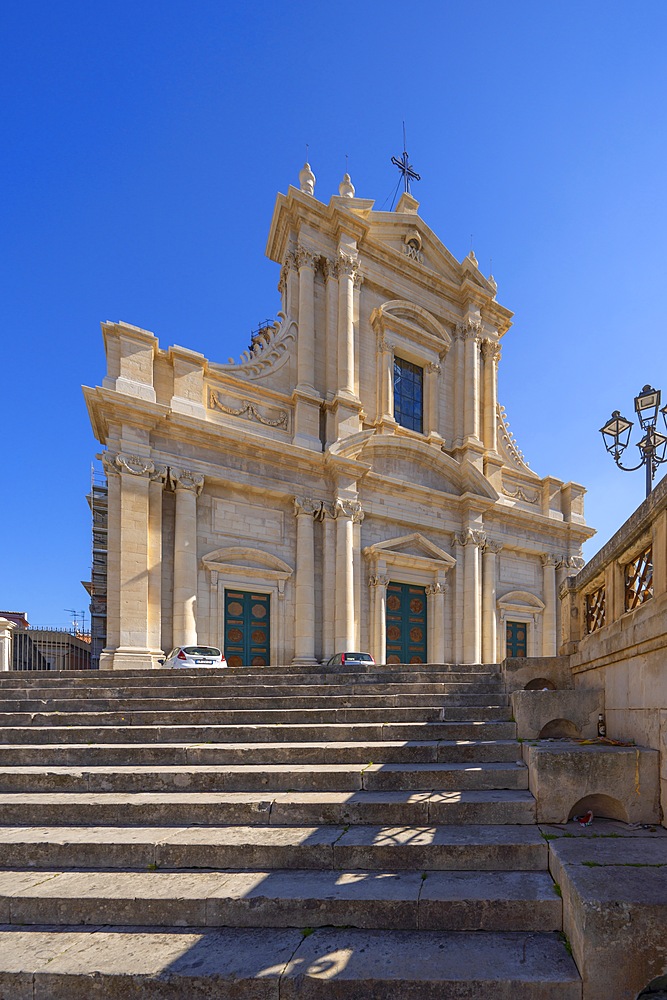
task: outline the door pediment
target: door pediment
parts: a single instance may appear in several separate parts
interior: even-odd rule
[[[214,572],[224,573],[233,568],[235,574],[240,576],[255,577],[270,580],[286,580],[292,575],[293,571],[291,567],[278,557],[264,551],[255,548],[243,546],[231,546],[215,550],[203,557],[201,562],[204,568]]]
[[[429,572],[436,575],[445,573],[457,563],[455,559],[420,533],[415,533],[386,540],[367,547],[363,551],[364,556],[380,571],[389,566]]]

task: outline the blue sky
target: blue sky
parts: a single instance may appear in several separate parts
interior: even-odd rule
[[[586,547],[589,558],[644,498],[643,474],[624,475],[604,451],[598,429],[615,407],[632,417],[632,398],[647,381],[667,391],[663,294],[667,263],[665,3],[534,2],[491,0],[358,4],[117,0],[113,4],[25,1],[4,4],[0,27],[3,118],[0,176],[4,239],[1,264],[3,481],[0,608],[27,610],[32,623],[68,623],[65,608],[84,609],[90,558],[90,519],[85,499],[95,444],[79,386],[100,384],[105,368],[99,321],[121,319],[156,332],[163,347],[179,343],[219,361],[241,354],[257,321],[276,314],[278,267],[263,257],[275,194],[296,182],[308,142],[318,198],[327,202],[345,171],[345,154],[358,195],[389,205],[397,179],[389,158],[400,153],[405,119],[411,160],[424,179],[413,187],[422,217],[460,260],[473,246],[485,274],[492,257],[499,301],[515,312],[514,325],[503,341],[499,394],[520,447],[534,470],[587,485],[586,518],[600,533]]]

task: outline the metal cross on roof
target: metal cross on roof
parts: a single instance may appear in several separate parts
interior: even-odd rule
[[[406,150],[405,126],[403,122],[404,150],[401,159],[394,157],[391,158],[391,163],[397,167],[403,176],[404,186],[405,193],[410,193],[410,180],[421,180],[421,176],[417,173],[409,163],[408,154]]]

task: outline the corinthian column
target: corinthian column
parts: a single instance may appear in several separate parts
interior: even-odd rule
[[[162,574],[162,501],[167,472],[166,466],[156,468],[150,475],[149,488],[149,527],[148,550],[148,644],[150,649],[161,652]]]
[[[545,553],[542,557],[543,573],[543,588],[545,607],[543,615],[542,656],[555,656],[557,652],[556,619],[556,567],[559,560],[555,555]]]
[[[428,644],[427,653],[427,662],[432,663],[444,663],[445,653],[444,628],[445,602],[445,585],[439,582],[426,586],[427,604]]]
[[[497,428],[496,421],[497,399],[497,365],[500,358],[500,348],[496,341],[486,338],[482,343],[482,354],[484,362],[483,422],[483,441],[485,450],[497,452]]]
[[[502,544],[488,539],[483,549],[482,566],[483,591],[482,596],[483,654],[483,663],[495,663],[497,659],[497,628],[496,605],[497,583],[497,554],[502,550]]]
[[[363,520],[363,512],[358,502],[338,499],[335,501],[336,517],[336,600],[335,623],[335,644],[337,652],[353,649],[355,640],[354,601],[354,523]]]
[[[481,571],[480,551],[485,542],[485,535],[483,531],[467,529],[458,537],[464,548],[464,593],[463,616],[463,657],[465,663],[479,663],[481,659]]]
[[[315,584],[314,555],[314,513],[320,509],[320,504],[310,499],[295,497],[294,503],[297,531],[296,548],[295,595],[294,630],[295,648],[294,663],[312,664],[316,662],[314,654],[314,634],[315,612],[314,592]]]
[[[479,321],[469,320],[459,327],[459,334],[464,340],[464,444],[471,439],[477,441],[479,437],[479,335],[481,327]]]
[[[176,495],[175,512],[173,601],[173,646],[188,645],[195,645],[197,641],[196,608],[197,592],[197,498],[203,487],[204,477],[184,469],[170,469],[170,480],[174,486]]]
[[[338,319],[338,390],[351,396],[355,395],[354,377],[355,371],[354,336],[354,287],[358,267],[357,260],[340,252],[338,262],[339,292]]]
[[[299,246],[296,256],[299,274],[299,310],[297,356],[297,370],[298,388],[314,390],[315,377],[314,373],[315,339],[314,281],[316,255],[309,249]]]

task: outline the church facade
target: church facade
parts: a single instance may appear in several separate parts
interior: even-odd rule
[[[497,662],[507,655],[554,655],[560,643],[558,585],[582,565],[581,543],[593,533],[584,522],[582,486],[532,472],[518,449],[497,398],[497,372],[503,338],[513,315],[497,302],[495,281],[482,275],[472,252],[459,263],[420,218],[416,200],[406,192],[393,212],[375,211],[372,201],[356,197],[348,176],[327,205],[314,196],[314,178],[307,164],[300,173],[300,186],[277,198],[266,253],[280,268],[278,320],[259,330],[239,363],[220,364],[178,345],[162,349],[153,333],[122,323],[103,323],[108,370],[100,387],[83,389],[108,480],[107,631],[100,667],[154,666],[172,647],[198,643],[222,647],[230,664],[317,663],[342,650],[368,650],[378,662]]]

